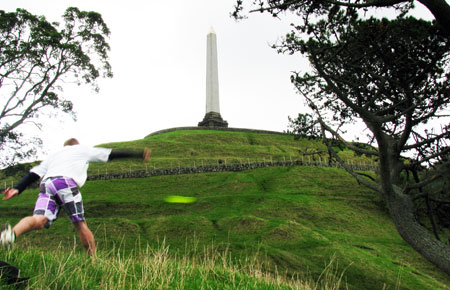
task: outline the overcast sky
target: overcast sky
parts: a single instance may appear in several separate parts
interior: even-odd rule
[[[196,126],[205,114],[206,36],[212,25],[217,35],[219,75],[219,89],[221,114],[231,127],[282,131],[287,129],[288,116],[295,116],[304,109],[303,102],[290,82],[291,70],[308,70],[308,62],[300,56],[279,55],[270,46],[289,31],[292,16],[284,17],[281,21],[264,14],[252,14],[248,19],[238,22],[229,17],[235,0],[197,0],[193,1],[179,0],[166,1],[136,0],[121,1],[109,0],[1,0],[0,9],[9,12],[21,7],[34,14],[43,15],[50,21],[58,21],[68,6],[74,6],[82,10],[99,12],[112,32],[109,41],[111,46],[110,57],[114,78],[100,81],[100,93],[94,93],[88,85],[81,88],[67,87],[64,92],[74,103],[79,121],[74,122],[69,118],[60,118],[46,125],[44,131],[35,133],[44,139],[44,151],[49,152],[62,146],[63,141],[71,137],[77,137],[83,144],[94,145],[109,142],[135,140],[162,129],[183,126]]]

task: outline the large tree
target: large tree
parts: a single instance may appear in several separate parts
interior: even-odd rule
[[[31,143],[40,143],[39,137],[24,136],[22,128],[29,124],[40,127],[42,115],[53,115],[59,112],[68,113],[75,117],[72,102],[63,95],[63,88],[70,84],[90,84],[98,91],[96,81],[100,76],[107,77],[112,77],[111,67],[108,61],[108,52],[110,48],[106,40],[110,32],[101,15],[95,12],[87,12],[71,7],[66,10],[62,18],[63,24],[48,22],[45,17],[32,14],[23,9],[18,9],[14,12],[0,11],[0,150],[3,154],[0,160],[0,164],[11,164],[17,160],[33,153],[36,147]]]
[[[450,172],[449,148],[450,134],[448,114],[450,95],[450,44],[448,30],[441,25],[442,19],[434,24],[404,16],[412,1],[268,1],[270,8],[262,6],[256,10],[276,12],[292,8],[304,20],[298,25],[293,25],[293,31],[287,35],[283,42],[275,46],[281,52],[307,54],[313,68],[312,72],[297,72],[292,77],[292,81],[304,97],[315,116],[315,121],[301,115],[298,124],[308,121],[307,129],[317,126],[321,129],[323,140],[329,147],[329,152],[351,174],[361,183],[380,193],[386,203],[390,215],[400,234],[409,244],[437,267],[450,274],[450,248],[448,241],[450,192],[448,183]],[[378,178],[372,180],[346,167],[333,148],[337,141],[357,153],[372,156],[379,161]],[[404,10],[393,20],[369,18],[362,20],[363,15],[356,5],[373,4],[404,4],[395,8]],[[354,146],[342,137],[342,126],[357,120],[362,120],[367,137],[367,146]],[[430,3],[439,1],[420,1]]]

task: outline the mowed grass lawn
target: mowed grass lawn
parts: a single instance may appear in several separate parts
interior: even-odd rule
[[[226,252],[235,263],[255,256],[266,273],[281,273],[290,277],[309,277],[318,278],[330,260],[334,260],[338,269],[337,275],[343,274],[343,283],[351,289],[448,289],[449,277],[431,265],[405,243],[398,234],[377,194],[357,184],[355,180],[340,169],[314,167],[279,167],[245,171],[166,176],[137,179],[94,181],[88,182],[82,189],[87,220],[97,239],[99,252],[107,252],[114,248],[120,248],[124,255],[132,255],[149,246],[158,250],[163,243],[172,255],[201,258],[210,250]],[[72,249],[75,242],[77,252],[82,252],[69,221],[63,212],[59,220],[48,230],[30,233],[18,239],[16,247],[25,251],[35,249],[51,252],[57,248]],[[13,223],[31,213],[38,190],[27,190],[20,196],[7,202],[0,202],[0,221]],[[198,201],[188,204],[173,204],[163,201],[169,195],[194,196]],[[26,267],[26,258],[17,261]],[[23,274],[33,276],[39,273],[31,272]]]

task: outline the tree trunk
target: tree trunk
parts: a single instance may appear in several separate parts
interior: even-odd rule
[[[438,240],[417,222],[414,215],[414,206],[410,197],[404,194],[396,192],[393,192],[387,199],[387,204],[390,215],[399,233],[405,241],[430,262],[446,273],[450,275],[450,247]]]
[[[438,23],[439,23],[449,37],[450,35],[450,5],[445,1],[447,0],[418,0],[418,2],[422,3],[433,15]]]

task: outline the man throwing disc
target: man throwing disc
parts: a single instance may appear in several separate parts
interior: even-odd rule
[[[57,218],[60,208],[63,208],[69,216],[80,238],[81,243],[86,250],[88,254],[95,256],[96,252],[96,248],[94,236],[88,227],[85,220],[82,198],[79,188],[83,186],[87,178],[87,171],[89,162],[106,162],[113,159],[120,158],[143,158],[144,162],[148,160],[151,154],[151,149],[146,148],[143,152],[134,152],[127,150],[121,150],[91,147],[80,145],[76,139],[73,138],[66,141],[63,149],[51,155],[39,165],[32,168],[28,174],[15,186],[5,190],[3,200],[7,200],[21,193],[27,186],[40,179],[42,179],[39,193],[32,216],[25,217],[11,229],[9,224],[1,234],[0,239],[1,244],[8,247],[12,245],[17,237],[27,232],[44,228],[48,228]]]

